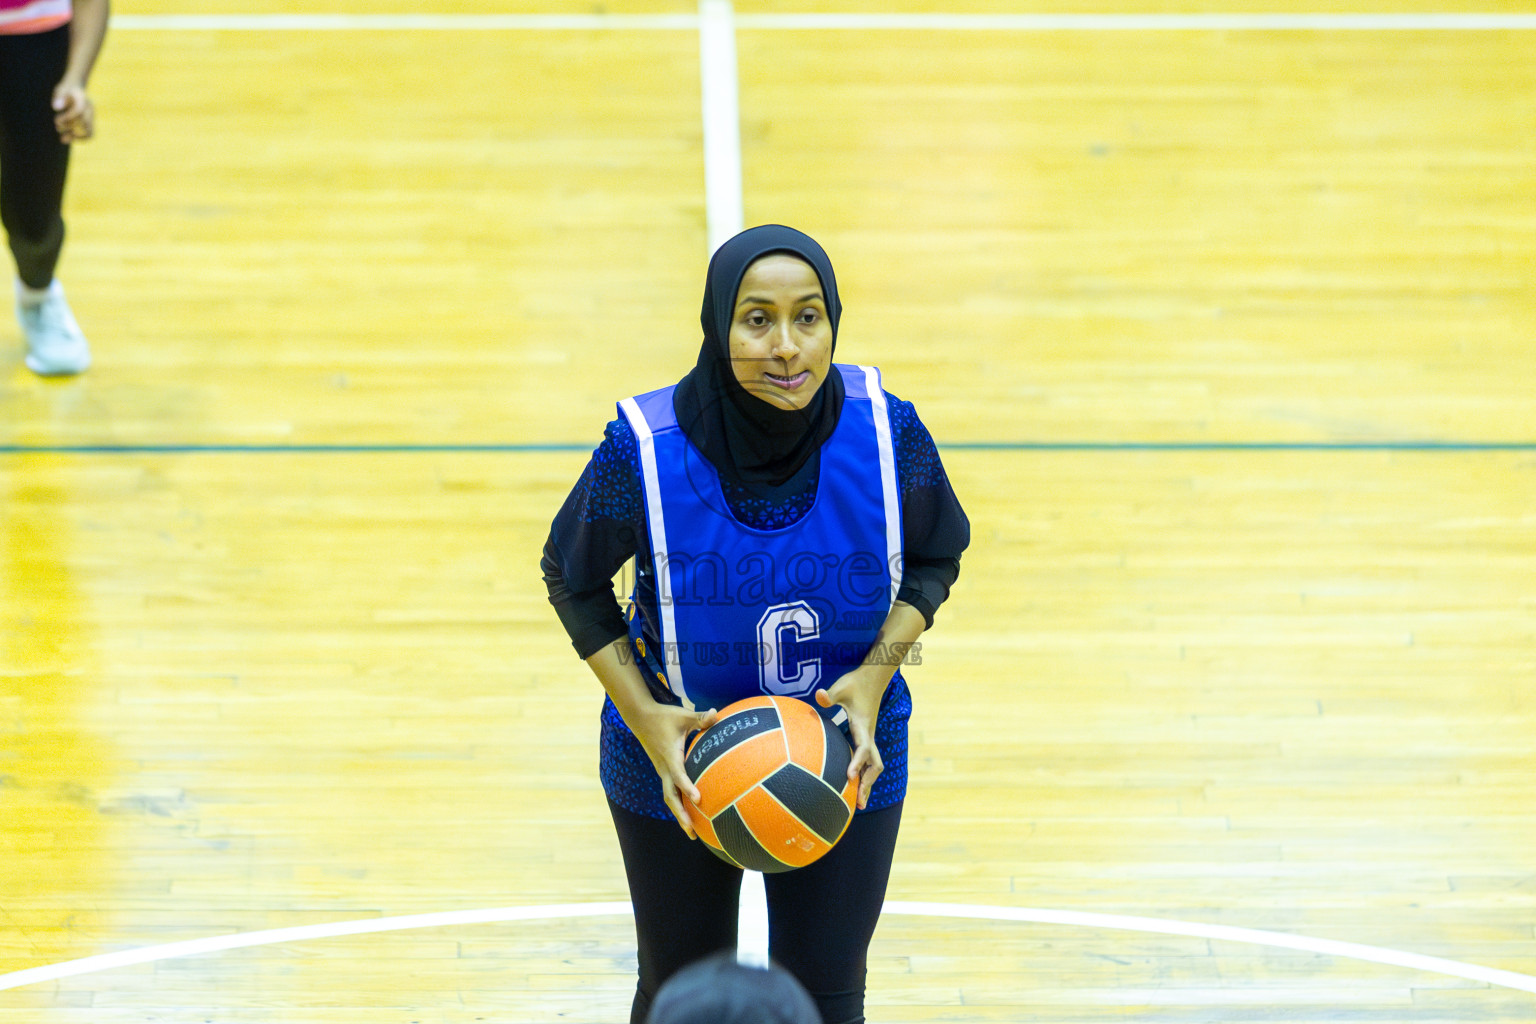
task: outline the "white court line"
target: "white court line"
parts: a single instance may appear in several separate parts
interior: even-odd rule
[[[691,14],[622,15],[612,14],[573,15],[503,14],[499,15],[345,14],[220,14],[198,15],[167,14],[163,15],[113,15],[111,30],[228,31],[489,31],[696,30],[699,19]]]
[[[737,27],[758,30],[861,30],[1081,32],[1114,31],[1536,31],[1536,14],[1454,13],[1302,14],[1270,13],[1216,14],[850,14],[745,14],[735,17]],[[509,14],[494,15],[358,14],[303,14],[115,15],[112,30],[192,31],[562,31],[656,30],[693,31],[709,16],[702,14],[621,15],[617,14],[567,15]]]
[[[700,0],[699,15],[700,75],[702,107],[708,248],[710,254],[743,228],[743,207],[739,120],[738,76],[734,13],[730,0]]]
[[[1291,934],[1167,919],[1068,911],[963,904],[887,901],[884,914],[1048,924],[1173,935],[1282,948],[1378,963],[1481,982],[1489,985],[1536,993],[1536,976],[1384,948]],[[127,966],[234,949],[364,934],[475,924],[629,915],[632,907],[625,901],[456,911],[303,926],[213,937],[121,951],[0,975],[0,991]]]
[[[739,898],[738,928],[737,937],[737,962],[750,966],[767,967],[770,959],[769,948],[769,931],[765,881],[761,872],[745,870]]]
[[[744,219],[735,14],[731,0],[699,0],[700,79],[706,203],[707,257],[744,227]],[[765,883],[760,872],[745,871],[739,897],[738,924],[738,962],[765,967],[770,959]]]
[[[447,912],[369,919],[232,934],[119,951],[0,975],[0,991],[42,982],[110,970],[121,967],[234,949],[354,935],[470,924],[632,914],[630,902],[553,905]]]
[[[1204,31],[1469,30],[1536,29],[1536,15],[1474,14],[1312,14],[1260,13],[1236,14],[844,14],[839,13],[792,15],[740,15],[738,27],[755,29],[814,30],[1110,31]]]
[[[883,912],[916,916],[977,919],[1066,925],[1076,927],[1112,929],[1203,938],[1282,948],[1384,964],[1482,982],[1496,986],[1536,993],[1536,976],[1374,946],[1285,933],[1167,919],[1068,911],[997,907],[960,904],[887,901]]]

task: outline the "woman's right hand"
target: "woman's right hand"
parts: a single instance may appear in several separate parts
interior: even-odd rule
[[[667,806],[690,839],[696,837],[680,794],[684,794],[696,804],[700,795],[684,769],[685,742],[689,734],[712,725],[719,716],[715,710],[695,712],[676,705],[659,703],[651,694],[639,670],[628,636],[621,636],[586,658],[587,663],[602,684],[625,723],[640,741],[660,778],[663,796]]]
[[[682,800],[684,795],[697,806],[701,795],[687,775],[684,765],[684,756],[687,737],[694,732],[707,728],[719,718],[715,709],[695,712],[679,707],[652,701],[626,716],[626,723],[641,743],[660,778],[664,800],[689,838],[697,838]]]

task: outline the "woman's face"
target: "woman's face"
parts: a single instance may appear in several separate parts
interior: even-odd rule
[[[738,382],[751,394],[784,410],[805,409],[825,379],[831,364],[833,334],[820,282],[812,266],[795,256],[774,253],[750,264],[738,290],[729,336],[731,367]]]

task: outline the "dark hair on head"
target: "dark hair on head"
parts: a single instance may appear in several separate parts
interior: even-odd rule
[[[646,1024],[821,1024],[822,1018],[812,998],[790,973],[777,965],[760,968],[739,963],[733,950],[719,953],[689,965],[669,979],[658,992],[646,1018]]]

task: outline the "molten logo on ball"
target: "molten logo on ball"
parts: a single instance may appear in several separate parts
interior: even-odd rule
[[[686,755],[685,768],[701,794],[699,805],[683,800],[695,831],[719,857],[737,866],[772,874],[804,866],[826,854],[844,834],[853,813],[858,784],[846,776],[853,752],[840,731],[825,720],[807,703],[786,697],[756,697],[725,707],[715,725],[696,736]]]
[[[699,738],[690,748],[688,756],[691,765],[700,766],[704,763],[703,759],[745,730],[755,729],[760,723],[759,716],[754,715],[733,716],[729,721],[720,721]]]

